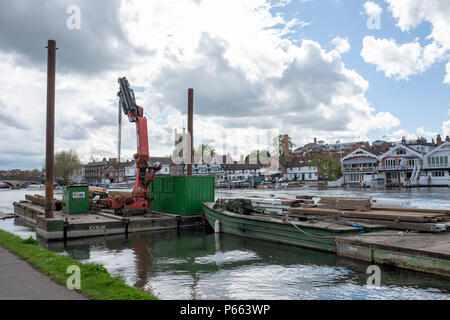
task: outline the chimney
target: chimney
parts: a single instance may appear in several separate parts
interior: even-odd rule
[[[406,141],[405,136],[402,136],[401,144],[406,144]]]
[[[450,142],[450,138],[448,134],[445,139],[446,142]]]
[[[286,133],[284,136],[283,144],[284,142],[283,150],[283,154],[284,156],[288,156],[290,155],[289,144],[289,137]]]
[[[441,145],[442,144],[442,140],[440,134],[437,135],[436,143],[437,141],[437,146]]]
[[[369,149],[370,148],[370,144],[369,141],[366,141],[365,144],[365,148]]]
[[[314,144],[318,143],[317,142],[317,140],[318,139],[314,138]]]
[[[435,142],[433,137],[431,143],[433,145],[435,145]]]

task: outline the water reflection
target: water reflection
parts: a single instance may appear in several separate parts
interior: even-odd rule
[[[450,281],[442,277],[382,266],[382,288],[366,286],[367,276],[366,269],[369,264],[355,260],[339,258],[332,254],[223,234],[205,234],[202,230],[181,232],[171,231],[131,234],[126,238],[122,235],[73,241],[68,242],[66,250],[61,243],[46,243],[49,249],[67,254],[74,258],[85,262],[102,263],[114,275],[119,275],[129,284],[147,291],[163,299],[450,299]]]

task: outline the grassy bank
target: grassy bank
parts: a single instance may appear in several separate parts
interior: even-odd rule
[[[81,273],[81,289],[76,291],[81,292],[91,299],[102,300],[153,300],[157,298],[143,291],[127,285],[119,277],[112,277],[102,265],[90,264],[84,264],[65,256],[59,255],[40,246],[38,241],[31,239],[26,240],[7,232],[0,230],[0,245],[15,253],[31,263],[35,267],[52,278],[56,282],[65,285],[68,278],[71,274],[66,272],[68,267],[72,265],[76,265],[80,267]]]

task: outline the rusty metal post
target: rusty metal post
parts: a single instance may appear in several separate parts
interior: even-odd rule
[[[54,133],[55,111],[55,76],[56,54],[56,44],[55,40],[48,40],[48,57],[47,80],[47,106],[46,129],[46,178],[45,201],[45,218],[53,218],[54,198]]]
[[[193,100],[194,92],[192,88],[188,88],[188,126],[189,140],[190,138],[189,145],[189,156],[188,160],[190,160],[187,165],[187,174],[188,176],[192,176],[192,171],[194,159],[193,138]]]

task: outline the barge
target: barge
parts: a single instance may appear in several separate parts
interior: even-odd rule
[[[344,236],[360,234],[369,231],[381,230],[382,228],[375,225],[353,223],[342,220],[339,222],[332,222],[315,219],[300,221],[290,217],[261,214],[247,207],[244,199],[237,207],[236,200],[230,200],[220,199],[215,202],[203,202],[203,214],[210,226],[214,228],[215,232],[222,232],[251,238],[264,240],[335,253],[337,252],[335,240],[336,236]]]

